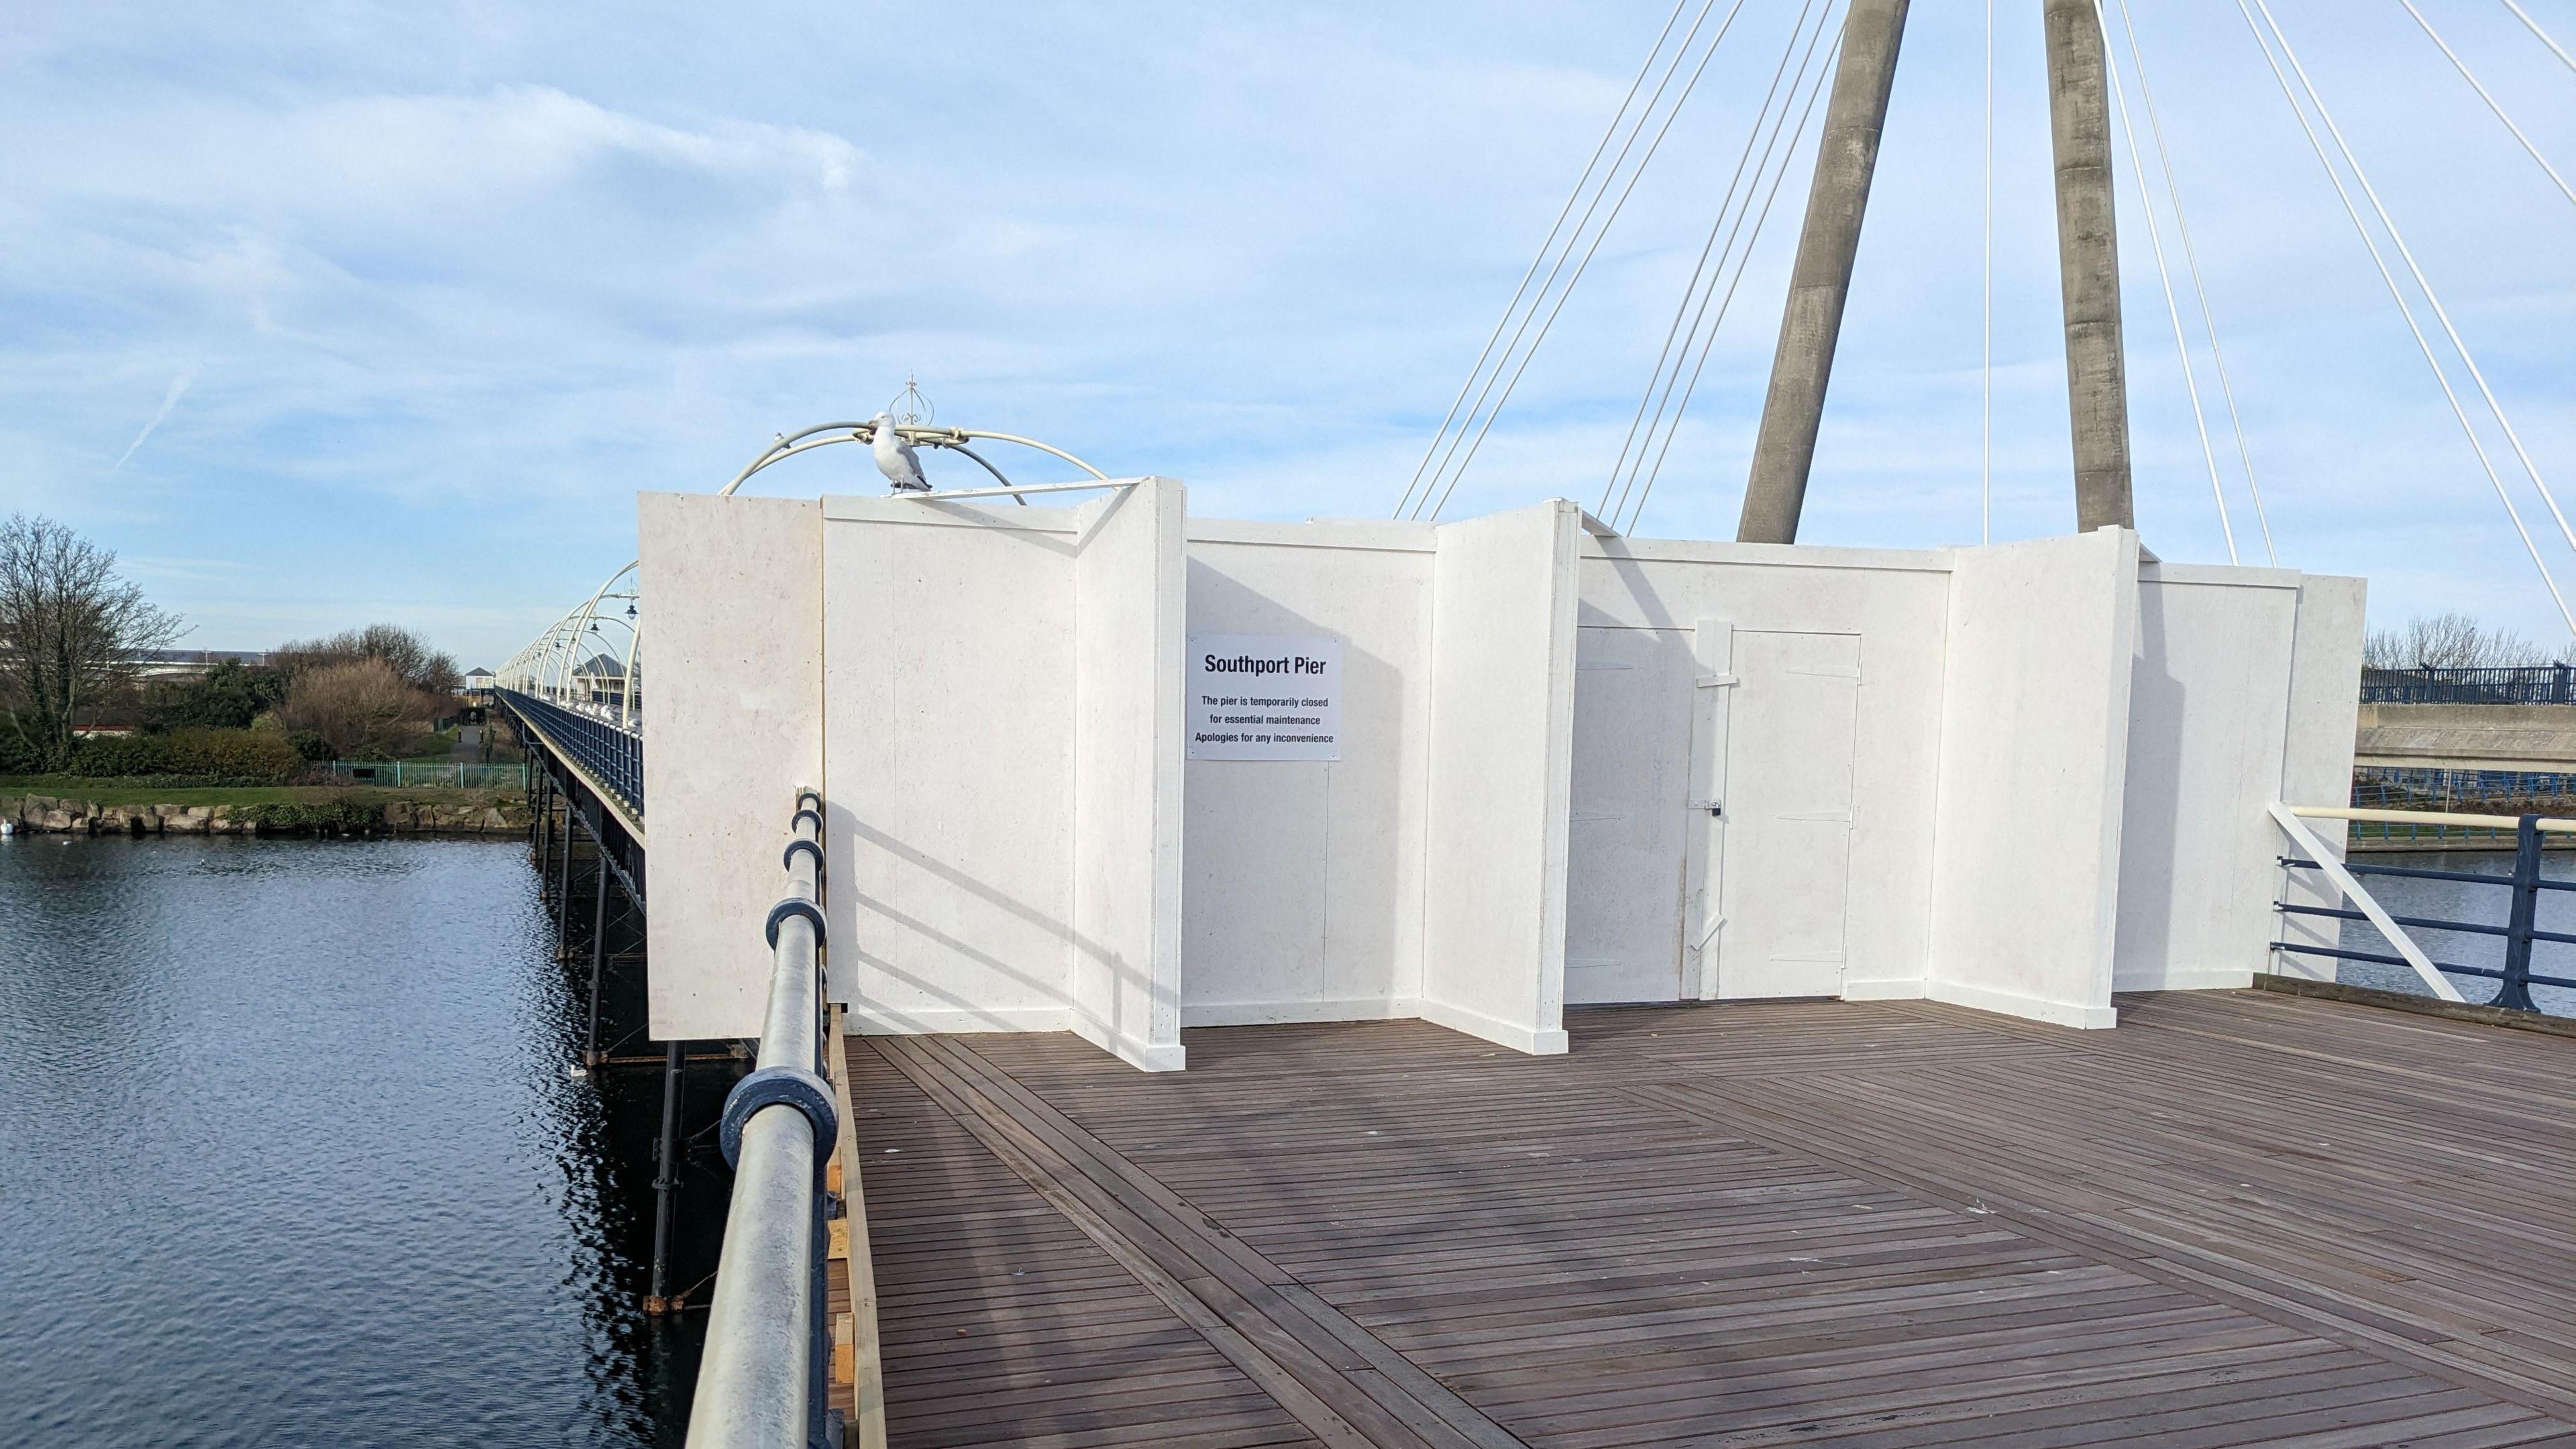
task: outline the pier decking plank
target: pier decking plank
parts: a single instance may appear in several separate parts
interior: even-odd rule
[[[2065,1032],[1925,1003],[1743,1003],[1570,1012],[1571,1056],[1534,1060],[1413,1021],[1192,1031],[1187,1073],[1144,1075],[1068,1035],[855,1039],[848,1045],[878,1289],[892,1445],[1320,1444],[1608,1449],[1635,1444],[2576,1445],[2576,1042],[2273,993],[2125,997],[2117,1032]]]

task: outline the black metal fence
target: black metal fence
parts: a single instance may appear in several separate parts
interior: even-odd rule
[[[502,689],[494,691],[504,707],[557,743],[564,752],[607,787],[639,820],[644,814],[641,734],[513,690]]]
[[[2471,872],[2344,862],[2344,869],[2354,876],[2404,877],[2511,888],[2512,898],[2507,924],[2501,925],[2391,915],[2396,926],[2502,938],[2505,950],[2500,968],[2433,962],[2445,974],[2498,981],[2498,993],[2490,1005],[2517,1010],[2538,1011],[2528,989],[2534,984],[2576,989],[2576,979],[2534,973],[2531,969],[2532,948],[2536,940],[2576,945],[2576,935],[2538,929],[2536,922],[2541,891],[2576,891],[2576,882],[2543,879],[2541,815],[2523,815],[2513,835],[2517,858],[2511,876]],[[2336,946],[2306,945],[2274,940],[2276,952],[2413,968],[2405,957]],[[2344,908],[2276,902],[2277,913],[2367,922],[2366,913]],[[2295,870],[2323,870],[2316,861],[2284,855],[2280,864]]]
[[[2576,666],[2562,663],[2522,667],[2484,668],[2423,667],[2412,669],[2364,669],[2361,684],[2362,703],[2576,704]]]

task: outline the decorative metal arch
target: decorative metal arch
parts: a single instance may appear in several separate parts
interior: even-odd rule
[[[630,560],[571,610],[551,623],[507,661],[496,677],[497,684],[632,730],[640,728],[637,704],[643,659],[641,645],[648,620],[642,616],[638,561]],[[889,422],[899,435],[913,444],[958,452],[978,465],[1025,507],[1027,500],[999,469],[969,445],[971,440],[1008,443],[1044,453],[1079,468],[1092,479],[1109,484],[1108,475],[1070,452],[1022,435],[922,424]],[[733,496],[750,478],[791,457],[840,443],[873,443],[878,425],[873,420],[825,422],[780,436],[717,491],[719,496]],[[623,624],[628,632],[621,669],[619,698],[613,717],[606,705],[574,697],[572,683],[583,661],[584,645],[602,623]],[[602,605],[627,602],[624,619]]]

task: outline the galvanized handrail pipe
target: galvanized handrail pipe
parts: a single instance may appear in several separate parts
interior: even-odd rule
[[[742,1124],[733,1188],[686,1443],[691,1446],[759,1446],[776,1449],[807,1445],[819,1437],[823,1365],[819,1343],[823,1296],[821,1256],[825,1244],[820,1164],[832,1149],[830,1139],[818,1142],[815,1121],[793,1101],[774,1100],[753,1110]],[[757,1070],[783,1068],[812,1074],[821,1061],[819,945],[815,922],[794,908],[800,902],[819,912],[820,810],[820,795],[800,791],[791,840],[814,843],[813,851],[788,847],[789,892],[770,918],[775,931],[773,968]]]

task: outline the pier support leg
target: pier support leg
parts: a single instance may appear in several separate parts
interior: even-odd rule
[[[2050,95],[2064,320],[2074,457],[2078,531],[2134,526],[2109,116],[2108,61],[2095,0],[2045,0],[2044,18]]]
[[[669,1263],[673,1207],[678,1186],[677,1133],[681,1086],[681,1067],[684,1043],[675,1039],[666,1044],[665,1073],[660,1137],[656,1152],[657,1174],[653,1184],[656,1196],[655,1219],[649,1290],[643,1305],[645,1313],[657,1316],[677,1311],[669,1296]]]
[[[532,792],[534,799],[535,856],[542,897],[550,879],[550,848],[552,829],[552,804],[551,775],[541,771]]]
[[[1795,543],[1900,46],[1909,0],[1854,0],[1850,5],[1750,475],[1741,510],[1738,542]]]
[[[609,879],[604,842],[595,842],[599,850],[594,877],[594,896],[586,1041],[583,1062],[586,1067],[596,1069],[604,1059],[599,1040],[605,936],[605,913]]]
[[[557,917],[557,937],[554,958],[559,962],[569,959],[568,934],[570,912],[572,908],[571,886],[574,839],[572,798],[566,794],[564,813],[559,884],[556,893]]]

